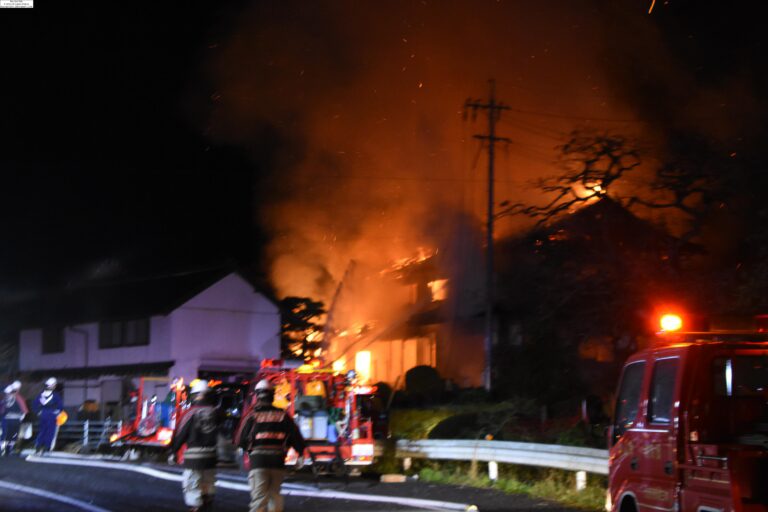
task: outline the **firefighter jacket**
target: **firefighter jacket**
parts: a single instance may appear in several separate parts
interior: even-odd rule
[[[248,414],[240,436],[239,446],[249,453],[251,469],[284,469],[284,460],[289,447],[294,448],[300,456],[306,448],[305,442],[298,428],[291,417],[283,410],[268,404],[259,404]]]
[[[15,392],[7,395],[3,401],[3,403],[0,407],[0,416],[10,421],[23,421],[27,415],[29,410],[25,401],[21,394]]]
[[[217,411],[213,406],[203,402],[197,402],[184,413],[174,433],[171,448],[175,454],[186,443],[183,466],[188,469],[198,470],[215,468],[217,461],[217,442],[219,427],[219,416]]]

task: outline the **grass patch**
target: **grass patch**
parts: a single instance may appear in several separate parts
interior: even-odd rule
[[[575,473],[557,470],[505,465],[499,465],[499,478],[495,483],[487,477],[487,466],[483,463],[479,463],[475,466],[477,475],[472,476],[472,463],[463,463],[427,461],[413,471],[422,481],[493,489],[512,494],[524,494],[532,497],[558,502],[568,506],[594,512],[603,510],[605,499],[606,482],[604,477],[588,475],[587,488],[579,493],[575,489]]]

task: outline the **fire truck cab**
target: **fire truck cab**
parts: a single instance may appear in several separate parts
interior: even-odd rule
[[[619,512],[673,511],[694,512],[735,512],[768,511],[768,333],[724,332],[682,333],[661,332],[657,345],[631,356],[624,367],[618,388],[613,422],[609,430],[609,487],[605,510]]]

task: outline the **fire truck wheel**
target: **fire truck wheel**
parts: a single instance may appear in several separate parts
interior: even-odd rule
[[[620,510],[620,512],[637,512],[637,508],[635,503],[633,499],[629,497],[625,497],[625,498],[622,502]]]

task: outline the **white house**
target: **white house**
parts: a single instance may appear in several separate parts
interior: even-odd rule
[[[197,377],[226,379],[235,374],[253,374],[263,358],[278,358],[280,351],[280,314],[277,306],[237,273],[198,272],[189,274],[110,285],[87,287],[63,292],[33,306],[37,311],[27,312],[32,320],[20,331],[19,354],[19,371],[30,380],[41,380],[53,375],[62,382],[65,407],[77,408],[86,400],[93,400],[108,413],[119,409],[128,387],[135,386],[138,376],[183,377],[187,382]]]

